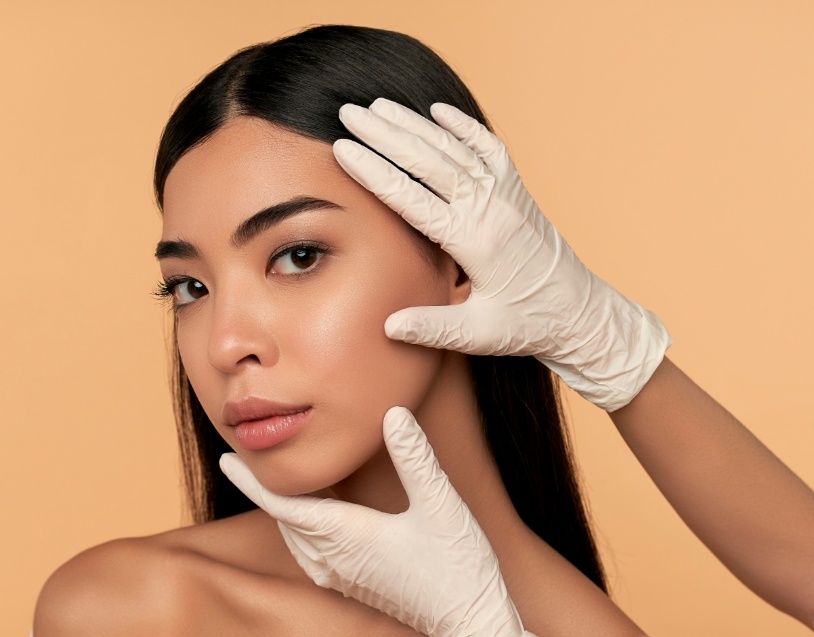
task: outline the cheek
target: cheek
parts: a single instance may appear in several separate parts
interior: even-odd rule
[[[292,347],[308,355],[297,359],[307,362],[310,368],[308,375],[316,380],[321,394],[337,399],[342,396],[342,404],[353,404],[358,409],[374,410],[381,417],[390,406],[398,404],[415,409],[441,359],[440,352],[391,340],[384,334],[384,322],[392,312],[409,306],[439,304],[444,302],[432,288],[417,286],[413,281],[367,280],[364,285],[337,286],[327,295],[320,295],[320,304],[314,310],[312,320],[305,320],[292,341]]]
[[[184,323],[183,327],[176,324],[175,332],[178,349],[184,369],[188,377],[195,388],[199,397],[205,397],[208,392],[202,391],[206,376],[200,372],[208,363],[205,354],[205,349],[201,345],[202,339],[207,338],[199,329],[195,329],[195,324]]]
[[[383,416],[390,407],[401,404],[415,413],[431,391],[443,360],[443,352],[390,340],[384,333],[384,321],[393,311],[416,305],[438,305],[446,302],[443,292],[414,270],[403,277],[391,276],[346,279],[351,284],[333,281],[308,295],[308,301],[301,305],[295,328],[280,340],[280,366],[290,371],[290,378],[301,381],[303,393],[313,400],[318,419],[307,437],[303,437],[296,457],[309,466],[306,486],[301,471],[286,471],[282,464],[268,465],[266,487],[290,493],[314,490],[334,484],[354,472],[378,452],[383,444],[381,432]],[[285,476],[297,478],[289,482]]]
[[[211,364],[209,359],[207,346],[209,341],[211,325],[204,311],[184,318],[176,328],[176,338],[178,349],[185,372],[203,408],[213,423],[218,423],[226,396],[226,389],[221,377]]]

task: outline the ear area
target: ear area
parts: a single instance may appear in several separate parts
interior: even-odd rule
[[[463,303],[469,298],[471,291],[471,281],[461,266],[457,264],[453,258],[447,253],[443,253],[442,260],[442,269],[449,286],[449,304],[454,305]]]

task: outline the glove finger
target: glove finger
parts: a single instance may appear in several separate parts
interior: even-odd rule
[[[339,116],[346,128],[358,138],[419,180],[448,202],[453,200],[460,187],[465,192],[471,192],[474,187],[470,175],[446,154],[425,142],[422,138],[364,108],[351,104],[340,107]]]
[[[476,179],[484,174],[485,170],[484,164],[473,150],[461,142],[448,131],[412,110],[392,101],[383,98],[379,98],[370,105],[369,110],[376,114],[424,140],[427,144],[444,153]]]
[[[462,225],[456,217],[456,213],[444,202],[418,183],[414,181],[387,161],[362,145],[347,139],[339,139],[334,144],[334,154],[338,162],[349,175],[431,240],[437,243],[455,259],[466,270],[466,256],[458,246],[466,244],[466,237],[455,236]]]
[[[384,416],[383,427],[384,441],[400,479],[407,493],[410,503],[410,508],[417,506],[432,513],[446,497],[452,488],[446,475],[440,467],[425,434],[409,410],[403,407],[391,407]]]
[[[488,354],[489,343],[483,343],[472,328],[473,321],[478,320],[471,313],[467,306],[472,304],[471,299],[459,305],[414,307],[400,310],[392,314],[386,319],[384,327],[386,335],[392,339],[432,348],[454,350],[470,354]]]
[[[317,532],[321,527],[320,521],[325,522],[324,516],[313,515],[315,510],[324,500],[310,496],[282,496],[273,493],[262,486],[242,459],[234,453],[224,453],[220,459],[220,468],[230,481],[253,502],[275,519],[286,524],[299,531],[308,532]],[[332,507],[331,513],[335,514]]]
[[[499,173],[507,167],[507,163],[511,161],[502,140],[476,120],[453,106],[441,103],[436,103],[431,106],[431,113],[436,122],[464,144],[476,152],[480,157],[494,173]]]

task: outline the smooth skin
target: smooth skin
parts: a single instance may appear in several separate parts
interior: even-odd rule
[[[522,524],[511,503],[483,438],[466,358],[459,353],[414,346],[386,338],[383,321],[395,310],[410,306],[461,303],[470,295],[467,281],[460,281],[457,265],[443,253],[434,259],[409,225],[347,175],[336,162],[330,145],[301,137],[254,118],[238,117],[180,159],[166,183],[163,240],[192,242],[199,255],[161,259],[163,276],[193,278],[178,288],[178,341],[184,365],[209,417],[266,487],[290,493],[315,493],[394,513],[406,509],[407,497],[382,442],[382,419],[389,406],[403,404],[415,414],[449,479],[481,525],[499,559],[506,585],[527,629],[538,635],[638,635],[642,633],[606,595]],[[276,522],[261,510],[145,538],[120,540],[86,551],[59,569],[47,583],[38,601],[34,629],[37,637],[143,635],[407,635],[415,632],[378,611],[314,584],[297,565],[283,541]],[[305,431],[272,449],[251,452],[240,448],[222,417],[223,402],[248,395],[312,405],[314,413]],[[244,245],[231,240],[235,229],[260,209],[300,196],[330,200],[343,208],[310,210],[265,227]],[[311,272],[291,277],[292,259],[277,256],[282,248],[306,239],[328,247]]]
[[[814,630],[814,492],[770,451],[743,425],[666,358],[636,398],[610,416],[625,441],[663,494],[689,527],[735,576],[767,602]]]

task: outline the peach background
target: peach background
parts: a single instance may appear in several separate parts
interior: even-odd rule
[[[433,46],[461,72],[499,128],[537,201],[592,269],[661,316],[676,340],[670,355],[808,482],[814,484],[814,419],[811,255],[814,233],[814,4],[806,1],[603,2],[458,2],[274,1],[122,3],[39,0],[5,4],[0,29],[0,278],[0,386],[5,449],[0,467],[0,506],[2,510],[0,634],[27,635],[36,594],[49,573],[78,551],[113,537],[153,533],[179,524],[179,479],[165,368],[164,313],[148,294],[159,276],[151,255],[161,224],[151,197],[151,165],[160,131],[173,105],[199,77],[241,46],[279,36],[308,24],[344,22],[403,30]],[[618,603],[652,635],[802,635],[810,633],[745,590],[689,533],[653,487],[601,412],[571,395],[569,403],[600,538]]]

